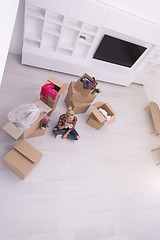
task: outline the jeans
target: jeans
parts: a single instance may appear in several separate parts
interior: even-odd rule
[[[72,130],[72,132],[71,130],[67,136],[68,139],[77,140],[78,140],[77,137],[78,135],[79,137],[79,135],[75,129]],[[62,130],[58,129],[54,129],[56,130],[53,130],[53,133],[56,135],[63,135],[70,129],[60,129]]]

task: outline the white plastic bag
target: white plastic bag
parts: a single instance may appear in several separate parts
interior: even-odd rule
[[[8,113],[8,120],[13,123],[17,127],[23,130],[24,130],[30,127],[38,118],[40,114],[40,113],[44,112],[44,110],[40,108],[34,103],[30,104],[23,104],[15,108]]]

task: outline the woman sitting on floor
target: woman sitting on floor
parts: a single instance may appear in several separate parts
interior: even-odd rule
[[[60,115],[59,120],[56,126],[53,130],[53,132],[56,136],[61,134],[63,139],[67,138],[75,140],[78,140],[80,138],[79,135],[75,129],[75,126],[77,121],[77,117],[75,116],[71,106],[69,106],[67,111],[66,114]]]

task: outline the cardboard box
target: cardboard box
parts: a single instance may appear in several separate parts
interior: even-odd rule
[[[86,112],[90,105],[90,103],[78,102],[74,101],[70,101],[68,97],[66,95],[65,102],[67,107],[72,106],[72,108],[75,114],[83,113]]]
[[[39,107],[44,109],[45,112],[44,112],[40,114],[38,119],[31,125],[31,127],[25,130],[24,131],[16,127],[15,125],[8,121],[3,127],[3,130],[6,132],[16,140],[20,139],[24,139],[27,138],[32,137],[32,135],[35,131],[36,130],[40,127],[40,121],[47,116],[47,112],[48,114],[51,110],[51,108],[41,101],[39,99],[36,103]],[[41,131],[39,131],[35,133],[37,137],[38,132],[41,133]]]
[[[109,103],[98,102],[92,105],[96,107],[92,110],[92,111],[88,118],[87,123],[89,125],[97,129],[98,130],[103,126],[106,121],[108,125],[112,123],[116,120],[115,116],[115,112]],[[110,120],[107,120],[99,110],[97,109],[101,108],[105,110],[111,117]]]
[[[54,100],[49,96],[47,96],[46,101],[43,100],[43,96],[41,94],[40,96],[40,100],[44,102],[51,108],[52,108],[52,111],[46,115],[50,116],[52,114],[56,107],[59,99],[61,95],[63,95],[66,90],[68,86],[68,84],[65,84],[58,80],[52,77],[50,77],[46,82],[45,84],[52,83],[54,83],[55,87],[54,86],[54,90],[58,91],[57,92],[56,100]]]
[[[85,89],[83,87],[83,83],[81,81],[82,78],[86,77],[92,81],[93,81],[93,78],[91,77],[86,73],[82,75],[77,81],[75,85],[75,89],[79,92],[84,96],[87,96],[91,94],[93,90]],[[97,80],[96,83],[97,84],[98,84]]]
[[[67,93],[68,98],[72,101],[81,102],[85,102],[86,104],[86,102],[90,103],[93,102],[97,95],[95,94],[91,94],[87,96],[84,96],[79,92],[75,89],[75,84],[77,83],[72,81],[69,86],[68,91],[68,95]]]
[[[25,179],[26,177],[39,162],[43,154],[33,147],[28,143],[26,141],[22,140],[21,142],[14,147],[14,149],[13,149],[4,156],[3,161],[5,165],[19,176],[20,178]]]
[[[46,129],[43,129],[39,127],[39,128],[35,130],[35,131],[26,138],[30,138],[37,137],[45,135],[47,127]]]

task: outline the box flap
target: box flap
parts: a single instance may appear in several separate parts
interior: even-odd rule
[[[100,111],[96,108],[95,107],[92,111],[92,112],[96,118],[100,123],[102,123],[106,121],[107,121],[107,120]]]
[[[58,80],[53,77],[51,77],[47,80],[52,83],[53,83],[59,87],[61,88],[63,85],[63,83],[62,82]]]
[[[3,127],[2,129],[5,131],[16,140],[23,134],[23,130],[22,130],[18,128],[13,124],[11,122],[7,122]]]
[[[36,101],[37,106],[40,108],[44,109],[45,112],[48,113],[52,110],[50,107],[40,100]]]
[[[115,114],[115,112],[109,103],[107,103],[109,102],[105,103],[109,109],[110,109],[113,114]]]
[[[17,151],[21,153],[31,161],[34,163],[35,163],[39,162],[43,154],[36,149],[24,140],[21,141],[21,142],[14,147]]]
[[[63,95],[67,88],[68,88],[69,84],[63,84],[61,88],[58,93],[59,95]]]
[[[97,108],[101,107],[104,103],[105,102],[100,102],[102,101],[98,102],[97,102],[93,104],[91,104]]]

